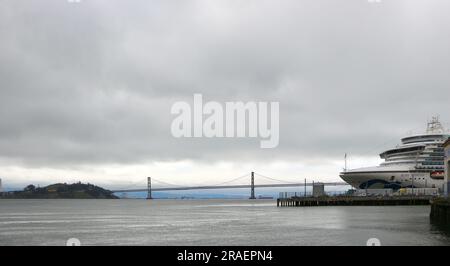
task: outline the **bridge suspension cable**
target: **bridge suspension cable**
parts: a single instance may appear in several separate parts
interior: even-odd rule
[[[142,186],[142,185],[146,180],[146,178],[141,178],[143,179],[140,179],[137,181],[132,182],[128,185],[121,189],[125,189],[124,190],[132,188],[136,186]]]
[[[226,184],[231,183],[240,179],[245,178],[243,177],[247,177],[251,174],[249,173],[247,173],[245,174],[235,178],[233,178],[227,181],[211,185],[212,186],[217,186]]]
[[[136,181],[132,182],[128,185],[122,188],[122,190],[125,190],[133,188],[140,187],[147,182],[147,177],[140,179]],[[158,182],[156,183],[160,183],[162,185],[166,185],[176,187],[183,187],[183,185],[178,185],[162,181],[153,177],[152,176],[152,180]]]
[[[153,177],[152,176],[152,180],[153,180],[161,184],[175,187],[183,187],[183,185],[178,185],[171,183],[167,183],[169,182],[162,181]]]
[[[299,182],[289,181],[283,180],[270,177],[263,175],[260,174],[255,172],[255,175],[260,176],[260,177],[274,181],[280,182],[283,183],[290,183],[294,184]]]
[[[237,177],[226,181],[214,184],[207,184],[203,186],[217,186],[226,184],[231,183],[235,181],[243,178],[249,176],[249,173],[247,173],[245,174]],[[163,181],[160,180],[156,178],[152,177],[152,181],[153,180],[161,184],[176,187],[186,187],[186,185],[179,185]]]

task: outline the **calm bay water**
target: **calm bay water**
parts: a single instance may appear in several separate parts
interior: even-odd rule
[[[275,200],[154,200],[150,201],[142,200],[0,200],[0,245],[65,245],[68,238],[78,238],[83,245],[365,245],[368,238],[378,238],[382,245],[450,245],[450,235],[441,228],[431,225],[429,219],[430,206],[346,207],[277,208]]]

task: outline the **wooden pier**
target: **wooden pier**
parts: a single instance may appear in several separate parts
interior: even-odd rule
[[[301,207],[324,206],[384,206],[417,205],[430,205],[430,200],[434,197],[430,196],[407,196],[385,197],[372,197],[368,196],[364,197],[350,196],[337,196],[333,197],[331,196],[329,197],[301,197],[281,198],[277,199],[277,207]]]

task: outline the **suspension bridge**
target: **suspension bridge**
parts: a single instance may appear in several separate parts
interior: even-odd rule
[[[196,190],[226,189],[235,189],[250,188],[250,199],[255,199],[255,188],[270,188],[293,187],[303,187],[306,195],[306,187],[314,185],[314,182],[306,182],[306,178],[303,183],[286,181],[266,176],[253,172],[249,173],[218,184],[197,186],[183,186],[172,184],[150,177],[147,178],[147,186],[139,188],[130,188],[111,190],[112,192],[117,193],[142,192],[147,192],[147,199],[152,199],[152,192],[159,191],[173,191]],[[325,186],[349,186],[346,182],[319,182]],[[262,179],[275,181],[278,183],[255,184],[255,175]],[[249,183],[245,184],[229,184],[233,182],[250,177]],[[152,187],[152,180],[166,186],[156,187]]]

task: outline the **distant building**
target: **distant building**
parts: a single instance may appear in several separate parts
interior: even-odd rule
[[[313,183],[313,197],[321,197],[326,195],[325,192],[325,187],[323,183]]]
[[[450,183],[450,138],[444,143],[443,148],[444,146],[445,160],[445,185],[444,183],[445,191],[445,195],[447,196],[449,195]]]

